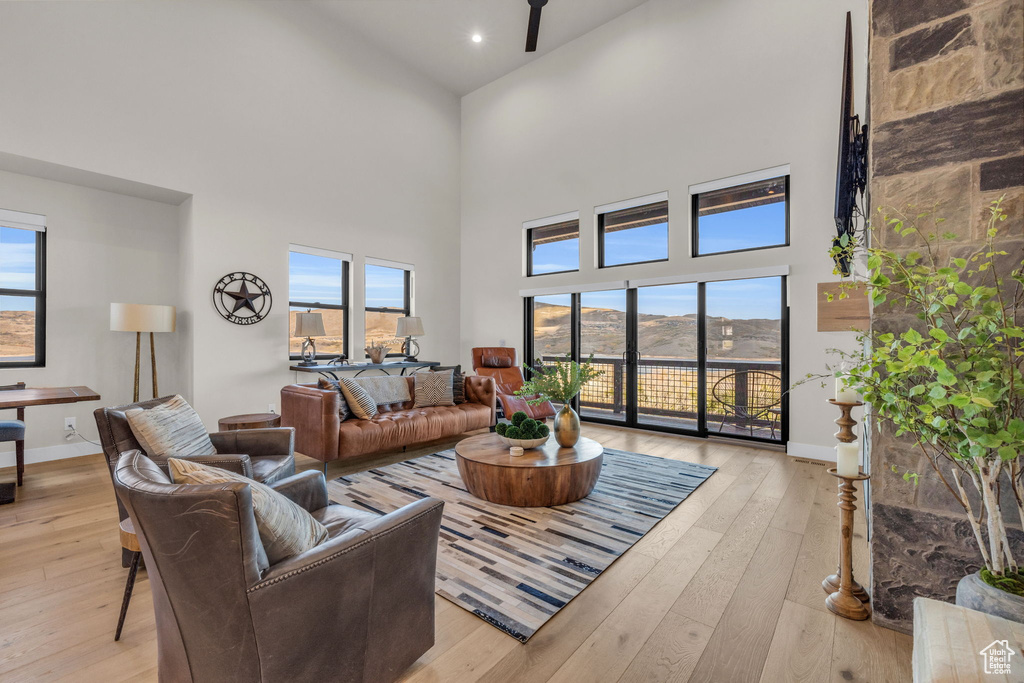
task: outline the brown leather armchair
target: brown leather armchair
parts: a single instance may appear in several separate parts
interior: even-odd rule
[[[270,485],[308,511],[329,529],[328,541],[270,567],[255,524],[249,484],[173,485],[163,471],[139,451],[130,451],[119,458],[114,473],[114,486],[135,525],[152,588],[158,641],[158,674],[161,681],[299,681],[334,680],[368,683],[393,682],[433,644],[436,552],[443,502],[427,497],[383,517],[329,503],[325,479],[319,471],[307,471]]]
[[[497,398],[501,405],[505,417],[510,418],[516,411],[523,411],[532,419],[542,420],[555,415],[555,410],[549,401],[533,405],[529,404],[525,398],[513,395],[522,387],[525,380],[517,359],[517,349],[506,347],[477,347],[472,349],[473,368],[479,375],[492,377],[496,384]]]
[[[210,438],[219,454],[244,454],[249,456],[248,461],[244,463],[238,459],[213,463],[264,483],[269,483],[295,475],[294,446],[294,430],[290,428],[272,428],[268,429],[238,430],[211,433]],[[125,416],[126,411],[136,407],[147,409],[163,404],[173,397],[167,396],[125,405],[96,409],[94,413],[101,443],[111,475],[121,454],[131,450],[145,451],[134,435]],[[122,522],[129,516],[118,499],[119,518]],[[128,555],[125,550],[122,559],[123,566],[128,566]],[[154,459],[159,467],[167,468],[161,459]],[[203,456],[205,463],[211,458],[218,456]]]

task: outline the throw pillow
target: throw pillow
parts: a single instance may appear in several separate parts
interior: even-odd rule
[[[338,380],[323,378],[318,379],[318,388],[324,390],[334,390],[338,392],[339,396],[339,417],[342,422],[350,418],[353,414],[347,402]]]
[[[450,406],[454,405],[453,394],[453,375],[449,372],[419,372],[414,375],[415,381],[415,407]]]
[[[355,416],[361,419],[371,419],[377,415],[377,405],[373,398],[367,392],[358,382],[351,378],[341,378],[339,381],[343,393],[349,407]]]
[[[453,374],[453,400],[456,405],[461,404],[466,402],[465,389],[465,376],[461,370],[461,364],[454,366],[434,366],[430,368],[430,372],[444,372],[451,371]]]
[[[377,405],[405,403],[411,399],[407,378],[403,376],[377,376],[373,377],[353,378],[371,397]]]
[[[147,455],[158,460],[175,455],[211,455],[217,452],[210,439],[206,429],[197,413],[180,395],[176,395],[164,403],[149,409],[135,408],[127,410],[125,414],[132,432]]]
[[[236,473],[187,460],[169,458],[167,462],[172,481],[177,484],[205,485],[239,482],[248,484],[251,489],[253,509],[258,531],[271,565],[315,547],[328,538],[328,530],[303,508],[271,488]]]

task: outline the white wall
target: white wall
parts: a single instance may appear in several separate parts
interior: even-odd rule
[[[174,285],[178,277],[178,206],[18,174],[0,171],[0,208],[47,215],[47,254],[46,367],[0,369],[0,385],[24,381],[30,386],[86,385],[98,392],[104,401],[26,408],[28,462],[95,452],[99,449],[78,439],[69,445],[64,440],[63,417],[76,417],[78,431],[88,439],[98,440],[92,411],[99,406],[131,402],[133,385],[135,334],[109,331],[109,305],[112,301],[177,305]],[[172,391],[180,384],[178,333],[156,335],[157,359],[161,386]],[[142,397],[149,397],[150,383],[148,339],[143,341]],[[14,464],[13,443],[0,444],[0,467]],[[5,412],[2,419],[14,419],[13,411]]]
[[[834,231],[832,216],[845,11],[855,11],[858,90],[865,87],[866,8],[862,0],[847,3],[780,0],[764,3],[734,0],[651,1],[462,99],[462,360],[468,362],[471,347],[506,342],[522,347],[520,289],[790,264],[791,377],[824,370],[826,348],[850,343],[851,333],[816,333],[815,284],[834,278],[827,250]],[[791,165],[791,247],[692,259],[689,244],[690,185],[787,163]],[[669,192],[670,260],[664,263],[623,267],[601,272],[595,268],[593,206],[657,192]],[[522,222],[578,209],[581,217],[580,272],[525,279],[521,266]],[[796,389],[791,402],[791,453],[829,458],[836,410],[824,403],[829,394],[814,385]]]
[[[178,382],[210,427],[223,415],[264,410],[295,377],[287,369],[288,243],[299,243],[356,254],[353,304],[362,303],[362,259],[368,255],[416,264],[417,308],[429,333],[421,341],[424,357],[455,361],[459,335],[459,103],[456,97],[350,35],[312,4],[284,2],[0,3],[0,128],[0,151],[191,193],[179,219],[181,269],[158,290],[181,299],[179,340],[186,370]],[[218,317],[211,302],[212,286],[222,275],[237,270],[254,272],[269,284],[275,297],[270,317],[254,326],[235,326]],[[352,350],[362,349],[362,315],[354,315]],[[97,357],[112,357],[107,343],[82,350]],[[84,261],[67,274],[84,276],[93,266]],[[85,372],[68,374],[67,381],[84,382]],[[63,249],[56,231],[50,248]],[[92,302],[105,307],[110,296]]]

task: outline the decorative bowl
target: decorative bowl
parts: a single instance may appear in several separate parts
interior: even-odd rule
[[[519,446],[525,449],[537,448],[547,442],[550,435],[544,437],[533,439],[510,439],[501,435],[497,435],[500,440],[507,446]]]

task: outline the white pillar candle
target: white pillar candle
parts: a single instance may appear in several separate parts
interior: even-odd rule
[[[510,449],[510,455],[514,457],[524,456],[524,448],[517,446],[511,446]]]
[[[835,391],[835,401],[839,403],[856,403],[860,402],[860,396],[855,389],[844,385],[844,379],[848,376],[842,375],[836,378]]]
[[[835,448],[837,455],[837,472],[840,476],[849,477],[855,477],[859,475],[860,445],[858,441],[850,443],[839,443]]]

